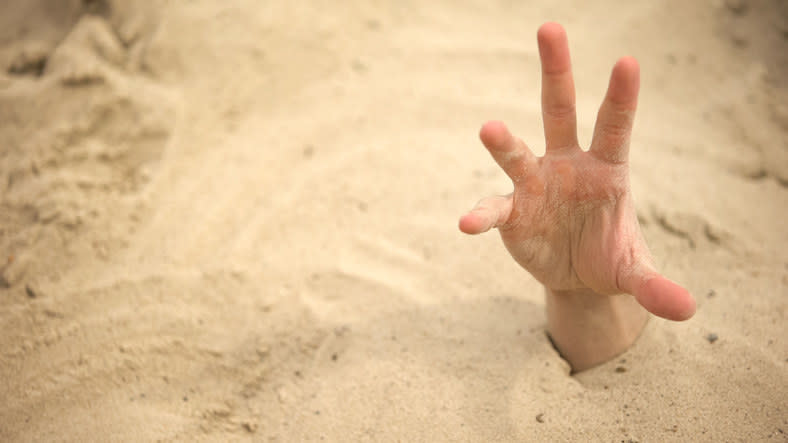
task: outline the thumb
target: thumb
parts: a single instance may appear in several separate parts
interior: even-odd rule
[[[696,302],[688,290],[654,271],[648,268],[641,267],[633,272],[622,283],[622,289],[633,295],[638,302],[647,310],[656,316],[675,321],[683,321],[692,317],[696,310]]]

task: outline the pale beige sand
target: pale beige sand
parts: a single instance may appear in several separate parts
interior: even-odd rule
[[[708,1],[566,2],[345,1],[341,2],[178,1],[162,2],[4,1],[0,10],[0,335],[0,441],[785,441],[788,434],[788,335],[786,315],[788,288],[788,96],[786,92],[788,24],[785,3]],[[510,192],[510,185],[475,137],[486,119],[503,119],[539,153],[542,149],[536,28],[546,20],[561,21],[568,29],[576,74],[581,137],[588,141],[610,68],[619,55],[634,54],[642,63],[642,94],[632,150],[632,178],[646,238],[665,273],[693,290],[700,307],[694,320],[680,324],[653,319],[633,349],[605,365],[573,377],[545,336],[541,287],[509,258],[496,234],[465,238],[456,228],[457,217],[486,194]]]

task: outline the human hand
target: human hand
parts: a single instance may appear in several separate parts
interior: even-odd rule
[[[464,233],[478,234],[498,227],[504,243],[513,258],[551,291],[582,293],[589,291],[598,294],[631,293],[643,307],[655,315],[673,320],[686,320],[695,313],[695,301],[687,290],[658,273],[639,228],[629,183],[628,151],[639,86],[639,67],[634,57],[621,58],[614,66],[606,96],[600,108],[590,149],[584,152],[578,144],[576,128],[575,95],[566,33],[560,25],[548,22],[540,28],[537,35],[542,68],[542,106],[546,146],[546,155],[537,158],[519,138],[513,137],[503,123],[492,121],[481,127],[480,138],[494,159],[514,183],[514,192],[506,196],[487,197],[460,219],[459,226]]]

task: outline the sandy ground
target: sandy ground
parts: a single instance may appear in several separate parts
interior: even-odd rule
[[[780,1],[551,2],[359,1],[327,2],[6,0],[0,12],[0,441],[785,441],[788,437],[788,251],[788,8]],[[643,67],[642,93],[632,149],[632,181],[646,237],[665,274],[690,288],[700,303],[696,317],[682,325],[653,318],[637,344],[619,359],[575,376],[545,338],[542,288],[510,259],[496,234],[465,238],[456,228],[457,217],[484,195],[509,192],[510,185],[475,137],[480,124],[489,119],[504,119],[538,152],[543,152],[535,29],[546,20],[560,21],[568,29],[576,74],[581,139],[588,140],[610,68],[619,55],[635,55]]]

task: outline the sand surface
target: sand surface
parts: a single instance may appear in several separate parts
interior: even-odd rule
[[[7,0],[0,11],[0,441],[785,441],[788,437],[788,65],[788,9],[783,1],[490,2],[486,1],[151,1]],[[679,324],[653,318],[635,346],[616,360],[575,376],[546,339],[542,289],[507,254],[495,233],[470,238],[457,231],[457,218],[484,195],[510,192],[510,184],[476,139],[478,128],[487,119],[503,119],[539,153],[543,152],[535,30],[547,19],[562,22],[568,30],[576,75],[581,140],[589,140],[609,71],[618,56],[632,54],[642,62],[642,91],[632,148],[632,183],[645,235],[662,271],[694,292],[700,307],[693,320]]]

